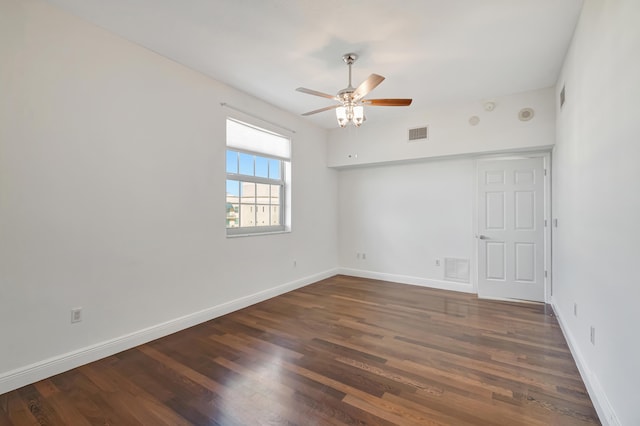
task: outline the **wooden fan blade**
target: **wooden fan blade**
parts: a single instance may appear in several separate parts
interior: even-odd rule
[[[310,89],[300,87],[295,90],[297,91],[308,94],[318,96],[335,100],[339,100],[336,96],[317,91]]]
[[[365,96],[382,82],[386,78],[376,74],[371,74],[364,82],[360,84],[353,94],[353,99],[357,101]]]
[[[336,104],[328,107],[326,107],[308,112],[307,113],[303,113],[302,116],[307,116],[321,112],[333,109],[335,109],[341,106],[340,104]]]
[[[369,99],[364,101],[363,99],[362,104],[366,105],[375,106],[408,106],[412,104],[412,99]]]

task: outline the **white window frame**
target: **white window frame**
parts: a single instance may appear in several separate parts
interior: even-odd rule
[[[225,152],[225,172],[226,168],[227,155],[229,151],[280,161],[280,175],[278,179],[255,176],[255,161],[253,175],[240,174],[240,162],[238,158],[237,173],[226,172],[225,188],[228,180],[243,182],[258,184],[276,185],[280,187],[279,196],[279,225],[232,227],[225,225],[227,237],[259,235],[290,232],[290,190],[291,174],[290,145],[291,141],[289,137],[277,132],[242,121],[232,117],[227,117],[227,130],[231,121],[233,126],[239,124],[264,133],[269,137],[269,135],[281,138],[280,144],[272,151],[280,155],[274,155],[270,153],[270,145],[262,143],[253,150],[250,142],[244,141],[230,142],[229,134],[227,134],[227,144]],[[256,208],[260,206],[257,201],[257,193],[253,203]],[[229,204],[225,194],[225,207]],[[242,204],[238,199],[238,207]],[[283,144],[285,139],[287,146]]]

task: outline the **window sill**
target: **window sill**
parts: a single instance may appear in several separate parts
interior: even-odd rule
[[[291,229],[286,229],[284,230],[272,231],[256,232],[252,233],[248,233],[228,234],[227,232],[226,238],[239,238],[257,236],[275,235],[282,234],[286,234],[291,233]]]

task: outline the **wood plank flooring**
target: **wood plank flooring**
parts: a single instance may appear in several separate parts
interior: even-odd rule
[[[339,425],[573,425],[600,424],[550,306],[484,301],[472,295],[343,276],[336,276],[200,325],[8,393],[0,396],[0,425]]]

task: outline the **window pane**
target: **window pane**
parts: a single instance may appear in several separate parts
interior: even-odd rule
[[[260,204],[269,204],[270,202],[270,185],[266,184],[256,184],[257,190],[257,198],[256,202]]]
[[[239,199],[239,186],[240,182],[232,180],[227,180],[226,183],[227,194],[226,195],[226,224],[227,228],[239,227],[239,211],[238,207]]]
[[[282,191],[282,187],[279,185],[270,185],[271,204],[270,209],[270,224],[276,226],[281,225],[280,204],[280,195]]]
[[[239,153],[240,162],[239,173],[242,174],[252,176],[254,175],[254,156],[249,154]]]
[[[235,151],[227,150],[226,157],[226,172],[229,173],[238,173],[238,153]]]
[[[226,184],[227,202],[229,202],[229,196],[236,197],[236,201],[234,202],[237,202],[237,198],[240,194],[239,190],[240,186],[239,187],[240,182],[235,180],[231,180],[227,179]]]
[[[280,204],[280,200],[281,186],[279,185],[270,185],[271,204]]]
[[[240,204],[240,227],[256,227],[255,216],[255,205],[251,204]]]
[[[269,162],[269,178],[274,179],[280,179],[281,177],[281,161],[279,160],[270,159]]]
[[[249,182],[241,182],[241,195],[240,193],[241,198],[240,202],[243,204],[256,204],[256,184]]]
[[[269,159],[268,159],[264,157],[256,156],[255,162],[256,160],[255,167],[256,167],[255,174],[256,176],[261,177],[267,178],[268,177],[268,173]]]
[[[271,205],[270,209],[271,225],[281,225],[280,220],[280,207],[277,205]]]
[[[226,209],[226,224],[227,228],[234,228],[239,226],[239,218],[238,209],[239,205],[227,202]]]
[[[270,205],[258,204],[257,207],[256,222],[258,226],[269,226],[270,222]]]

